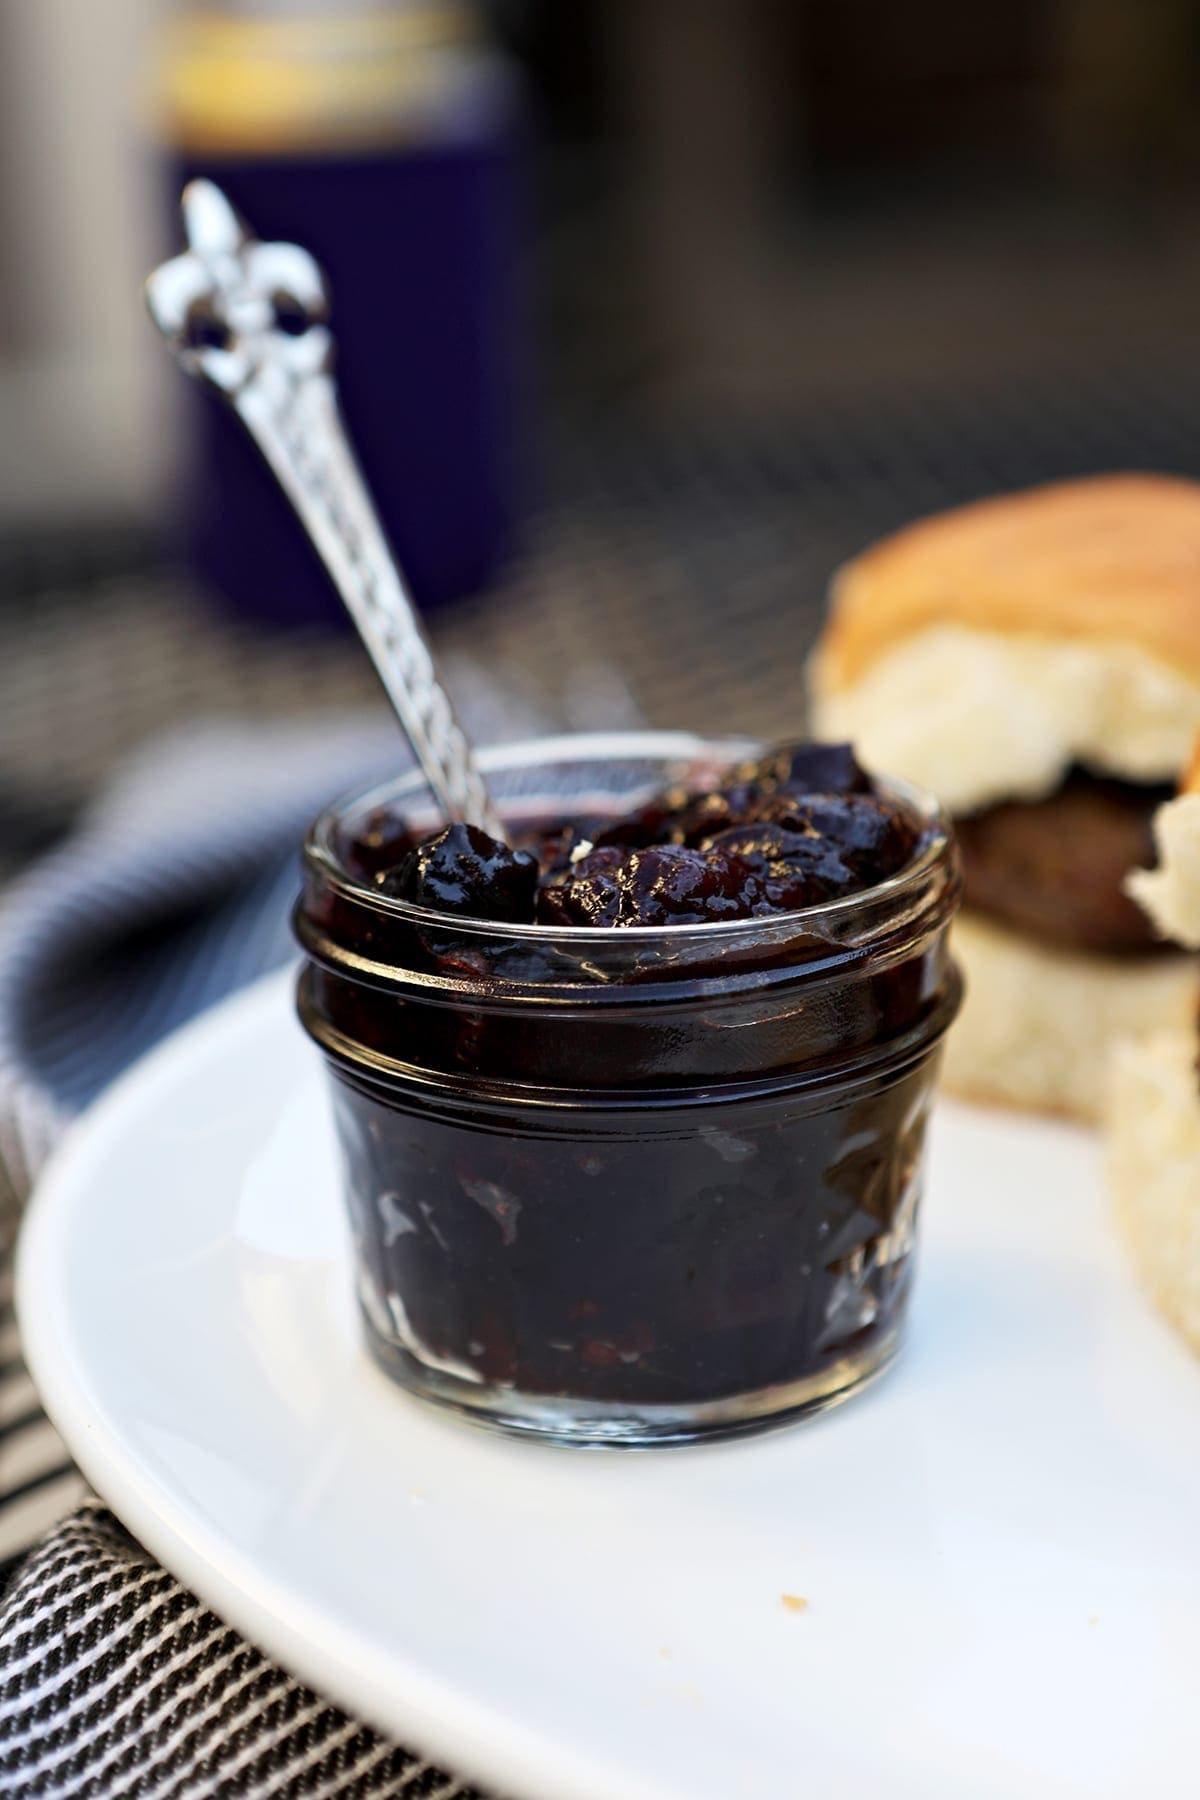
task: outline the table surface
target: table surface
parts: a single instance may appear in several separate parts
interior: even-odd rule
[[[525,523],[522,548],[488,594],[437,613],[431,626],[451,672],[473,664],[553,730],[630,723],[787,735],[803,728],[803,658],[818,627],[829,574],[862,544],[920,514],[1006,488],[1105,469],[1137,466],[1200,476],[1200,358],[1145,349],[1133,365],[1086,361],[995,389],[874,391],[777,420],[675,421],[648,427],[618,416],[560,432],[543,450],[543,498]],[[41,824],[62,825],[130,748],[163,728],[213,712],[261,718],[305,713],[320,705],[377,706],[379,692],[364,655],[349,636],[273,633],[225,615],[184,573],[167,570],[135,532],[83,530],[30,532],[0,542],[0,876],[37,845]]]

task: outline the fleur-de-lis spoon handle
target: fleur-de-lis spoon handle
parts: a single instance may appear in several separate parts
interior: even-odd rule
[[[301,246],[257,242],[219,189],[208,180],[189,183],[181,200],[188,250],[157,269],[145,284],[149,312],[183,369],[216,389],[245,423],[304,525],[353,619],[438,803],[450,818],[480,826],[495,838],[504,836],[465,735],[436,672],[433,657],[348,442],[336,399],[325,280],[317,263]],[[284,328],[283,319],[300,325],[296,333]]]

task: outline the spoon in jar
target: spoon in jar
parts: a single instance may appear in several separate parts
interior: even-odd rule
[[[152,272],[145,285],[147,310],[185,372],[212,386],[240,417],[277,478],[329,573],[358,631],[436,799],[450,820],[477,826],[494,838],[507,842],[472,751],[437,672],[433,656],[351,448],[337,404],[326,280],[312,256],[300,246],[256,241],[217,185],[196,179],[183,190],[182,213],[189,249]]]

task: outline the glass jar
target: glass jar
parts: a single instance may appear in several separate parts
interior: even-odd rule
[[[301,1020],[326,1057],[344,1166],[366,1339],[377,1361],[408,1390],[498,1428],[562,1442],[649,1445],[760,1428],[842,1400],[888,1364],[898,1347],[911,1281],[926,1129],[942,1038],[959,1005],[960,982],[946,942],[961,883],[949,829],[932,799],[896,782],[888,787],[921,817],[922,839],[908,866],[881,885],[805,911],[728,922],[614,929],[505,925],[432,911],[385,896],[349,872],[347,846],[381,805],[426,831],[437,821],[419,774],[332,807],[309,834],[296,927],[307,958],[298,989]],[[620,813],[680,781],[701,792],[763,746],[662,733],[621,733],[510,746],[483,758],[494,799],[513,828],[576,814]]]

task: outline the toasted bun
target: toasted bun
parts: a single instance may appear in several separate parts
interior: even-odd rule
[[[1103,1112],[1107,1058],[1116,1040],[1165,1027],[1188,1027],[1194,1017],[1197,988],[1195,964],[1185,956],[1113,958],[1045,948],[967,910],[954,926],[953,945],[967,981],[963,1010],[947,1039],[944,1069],[945,1086],[965,1097],[1048,1111],[1094,1122]]]
[[[952,810],[965,811],[1008,797],[1037,797],[1055,788],[1069,764],[1079,760],[1139,781],[1175,779],[1200,725],[1200,483],[1159,476],[1118,475],[1060,484],[981,502],[914,524],[846,564],[833,582],[830,619],[810,665],[814,723],[819,735],[852,738],[869,764],[930,786]]]
[[[1200,1095],[1196,1067],[1197,1043],[1194,1029],[1159,1032],[1139,1042],[1122,1043],[1114,1052],[1109,1090],[1108,1174],[1116,1221],[1142,1283],[1156,1306],[1200,1352]]]

